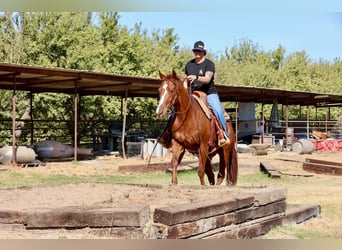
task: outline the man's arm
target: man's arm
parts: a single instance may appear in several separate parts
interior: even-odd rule
[[[206,71],[206,72],[204,76],[200,76],[192,75],[187,76],[188,81],[191,83],[194,81],[198,82],[202,84],[208,84],[211,80],[213,76],[213,72],[211,71]]]

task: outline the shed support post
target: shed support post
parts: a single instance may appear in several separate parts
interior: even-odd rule
[[[289,144],[290,146],[291,142],[291,137],[290,139],[291,134],[289,133],[288,120],[289,116],[289,112],[288,108],[289,110],[288,104],[286,104],[286,109],[285,114],[286,118],[285,123],[286,124],[285,127],[285,139],[286,143],[285,146],[287,149]]]
[[[31,146],[34,142],[34,130],[33,115],[33,100],[34,94],[33,96],[32,92],[30,92],[30,115],[29,113],[30,117],[31,131],[31,136],[30,141],[31,139]]]
[[[326,108],[325,123],[325,132],[327,135],[328,131],[328,121],[330,118],[330,107],[328,107]]]
[[[15,134],[16,128],[16,100],[17,102],[16,93],[16,78],[14,75],[13,83],[13,87],[12,104],[12,157],[11,162],[12,164],[16,164],[17,161],[16,156],[16,138]]]
[[[265,123],[264,108],[264,100],[262,103],[262,114],[261,121],[262,119],[262,124],[261,129],[262,127],[261,140],[261,144],[264,144],[265,128]]]
[[[236,145],[238,142],[238,124],[239,120],[238,122],[239,110],[239,104],[240,103],[236,102],[235,113],[235,122],[236,120],[235,125],[235,129]]]
[[[311,138],[310,137],[310,123],[309,125],[310,121],[310,107],[308,104],[307,109],[307,128],[306,126],[307,139]]]
[[[77,146],[78,136],[78,96],[77,92],[74,96],[74,159],[75,161],[79,160],[77,158],[78,144]]]
[[[125,96],[123,108],[123,124],[121,145],[122,145],[122,154],[124,159],[126,159],[125,146],[125,134],[126,124],[127,110],[127,106],[128,90],[128,86],[125,91]]]

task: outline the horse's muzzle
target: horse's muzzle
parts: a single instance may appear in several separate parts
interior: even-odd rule
[[[160,120],[167,118],[168,113],[167,110],[160,110],[158,111],[157,112],[157,118]]]

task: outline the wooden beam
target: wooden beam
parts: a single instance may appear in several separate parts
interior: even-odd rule
[[[327,161],[321,160],[311,159],[307,158],[306,160],[307,161],[303,163],[303,169],[307,171],[312,172],[319,174],[336,175],[342,176],[342,163],[338,162]]]

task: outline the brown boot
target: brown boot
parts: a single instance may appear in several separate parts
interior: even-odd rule
[[[219,134],[222,135],[219,138],[218,142],[218,146],[221,147],[223,147],[230,144],[230,139],[226,134],[226,133],[221,131]]]

